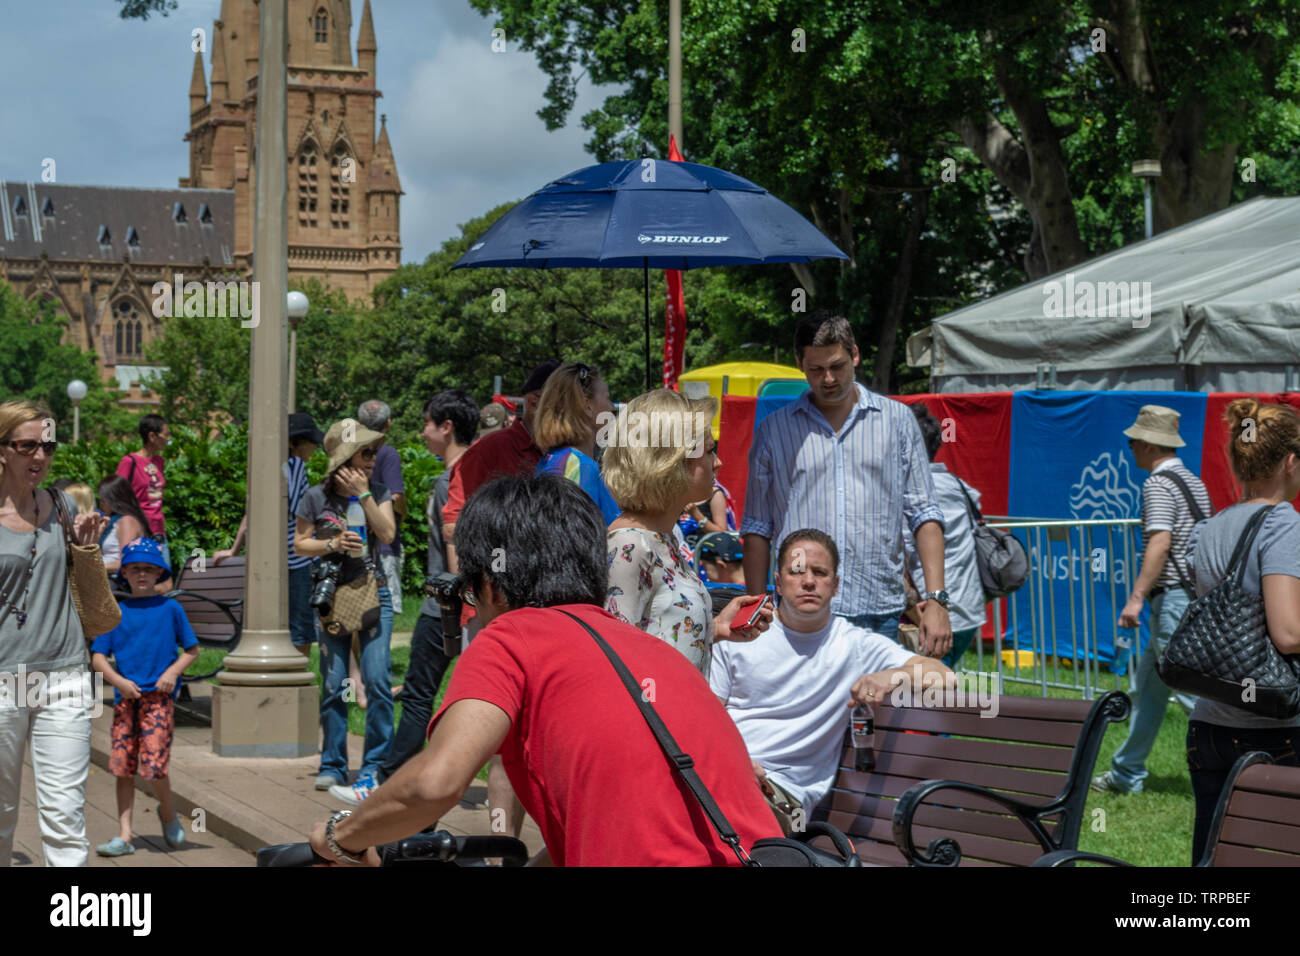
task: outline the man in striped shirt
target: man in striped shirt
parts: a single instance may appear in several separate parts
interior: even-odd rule
[[[842,548],[841,587],[831,609],[857,626],[897,639],[899,614],[905,609],[903,523],[913,533],[924,574],[920,654],[940,659],[950,649],[952,637],[944,588],[944,528],[922,436],[912,412],[904,405],[867,390],[853,378],[861,357],[846,319],[821,309],[801,318],[795,330],[795,354],[811,388],[797,400],[768,416],[757,426],[749,457],[749,474],[743,523],[745,580],[749,593],[760,594],[766,589],[771,552],[793,529],[814,528],[829,534]]]
[[[1176,449],[1185,445],[1179,434],[1180,414],[1165,406],[1143,405],[1134,425],[1124,431],[1138,467],[1151,473],[1142,487],[1143,556],[1139,576],[1119,617],[1119,627],[1137,629],[1144,602],[1151,603],[1150,639],[1137,667],[1135,696],[1128,735],[1113,757],[1111,770],[1094,777],[1092,789],[1122,793],[1142,792],[1147,760],[1169,705],[1169,689],[1156,674],[1155,663],[1193,597],[1188,543],[1194,524],[1213,513],[1206,486],[1175,456]],[[1194,704],[1194,696],[1178,693],[1175,698],[1189,711]]]

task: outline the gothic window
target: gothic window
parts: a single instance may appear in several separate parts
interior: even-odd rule
[[[331,188],[330,221],[332,228],[347,229],[350,223],[350,186],[356,175],[356,164],[354,159],[350,157],[345,146],[340,144],[335,150],[331,167]]]
[[[134,302],[128,299],[120,299],[113,305],[113,313],[116,351],[119,362],[123,359],[138,359],[142,354],[142,333],[143,327],[140,310]]]
[[[184,206],[180,201],[174,203],[172,215],[173,221],[179,224],[184,224],[187,220],[187,215]]]
[[[317,157],[316,147],[309,143],[303,147],[298,160],[298,222],[300,227],[313,228],[317,226],[318,180]]]
[[[317,8],[314,18],[315,40],[318,43],[325,43],[328,39],[328,15],[324,7]]]
[[[212,213],[208,204],[202,203],[199,210],[198,217],[201,225],[212,225],[213,221]]]
[[[54,209],[54,205],[51,198],[47,196],[44,200],[42,206],[42,216],[52,218],[55,214]]]
[[[26,216],[27,212],[27,204],[25,198],[20,195],[15,197],[13,204],[13,211],[16,216]]]

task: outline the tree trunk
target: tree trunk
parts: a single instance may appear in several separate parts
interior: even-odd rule
[[[892,287],[890,300],[882,322],[874,364],[871,388],[877,393],[889,394],[894,367],[894,353],[898,330],[910,292],[910,287],[918,254],[919,242],[928,217],[929,190],[919,190],[912,194],[912,208]]]

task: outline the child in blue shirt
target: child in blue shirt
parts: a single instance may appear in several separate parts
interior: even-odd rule
[[[114,857],[134,853],[131,825],[136,775],[152,781],[167,844],[173,848],[185,842],[184,828],[177,817],[167,776],[174,728],[174,702],[181,684],[181,675],[199,655],[197,639],[179,603],[155,592],[158,584],[171,576],[157,542],[142,537],[123,549],[118,579],[130,586],[131,596],[120,601],[122,620],[118,627],[96,638],[92,646],[92,665],[115,689],[110,770],[115,777],[120,836],[96,848],[100,855]]]

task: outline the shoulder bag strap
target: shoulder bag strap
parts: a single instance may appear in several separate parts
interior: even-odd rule
[[[1240,537],[1230,559],[1224,575],[1225,580],[1235,576],[1239,587],[1244,579],[1245,565],[1245,557],[1254,541],[1268,513],[1272,510],[1273,506],[1264,506],[1259,508],[1249,520]]]
[[[598,633],[585,622],[569,612],[560,609],[561,613],[575,621],[591,635],[610,662],[638,707],[660,746],[677,773],[699,803],[722,840],[733,850],[743,865],[752,865],[752,861],[741,846],[738,836],[696,772],[692,758],[680,749],[654,708],[643,698],[642,689],[619,656]]]
[[[1201,510],[1184,478],[1171,469],[1160,473],[1161,476],[1170,478],[1180,489],[1188,505],[1194,524],[1204,519],[1208,516]]]
[[[967,491],[964,481],[955,475],[954,476],[958,482],[960,490],[965,498],[973,518],[975,524],[981,526],[985,523],[982,514]]]
[[[54,512],[62,529],[65,543],[65,552],[67,564],[70,568],[73,562],[72,549],[74,542],[74,524],[72,518],[67,512],[62,493],[49,491],[53,504]]]

